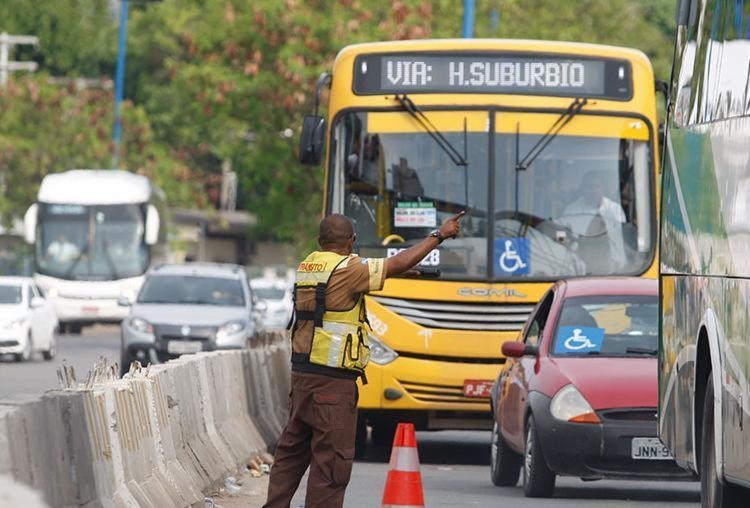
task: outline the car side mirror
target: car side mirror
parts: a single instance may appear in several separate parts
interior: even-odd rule
[[[538,348],[533,346],[527,345],[525,343],[517,341],[510,341],[502,343],[501,353],[508,358],[520,358],[524,356],[534,356],[538,353]]]
[[[40,308],[44,306],[45,304],[45,299],[41,297],[37,296],[33,297],[30,301],[30,307],[33,308]]]
[[[132,300],[130,296],[128,295],[120,295],[117,300],[117,302],[118,306],[125,307],[130,307],[132,304]]]
[[[325,146],[325,139],[327,127],[327,123],[324,117],[313,115],[305,115],[303,122],[302,131],[300,139],[299,159],[302,164],[311,165],[316,165],[320,164]]]
[[[256,310],[261,311],[259,312],[264,312],[268,310],[268,305],[265,301],[259,300],[255,305]]]

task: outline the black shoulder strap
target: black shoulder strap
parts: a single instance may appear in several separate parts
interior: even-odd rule
[[[293,316],[298,321],[314,321],[314,327],[323,327],[323,317],[326,311],[326,294],[328,282],[338,268],[349,257],[345,257],[336,264],[327,281],[322,283],[318,283],[314,288],[315,292],[315,309],[311,311],[296,310],[297,284],[294,287],[294,304],[295,308]],[[290,319],[290,325],[293,323]]]

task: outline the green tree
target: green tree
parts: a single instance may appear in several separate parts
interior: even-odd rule
[[[87,89],[81,90],[49,84],[45,75],[36,75],[10,81],[7,87],[0,92],[0,221],[7,226],[13,218],[22,216],[26,208],[33,202],[41,180],[46,174],[76,168],[110,168],[112,150],[111,135],[113,97],[110,90]],[[192,182],[190,171],[172,158],[165,147],[156,142],[144,109],[127,101],[123,106],[123,166],[135,172],[152,177],[156,183],[166,189],[173,203],[192,204],[201,193],[201,189]]]
[[[41,68],[53,75],[74,77],[83,76],[95,78],[113,75],[117,43],[116,34],[117,22],[108,0],[3,0],[0,4],[0,32],[23,35],[36,35],[39,39],[39,46],[35,48],[26,46],[18,47],[17,52],[22,59],[37,61]]]

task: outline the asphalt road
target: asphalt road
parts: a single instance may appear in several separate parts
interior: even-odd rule
[[[489,477],[489,432],[471,432],[446,431],[442,432],[418,432],[417,436],[425,501],[427,507],[605,507],[609,508],[630,507],[700,507],[699,484],[694,482],[664,482],[602,481],[584,482],[577,478],[558,478],[554,499],[526,499],[520,487],[502,488],[493,486]],[[364,460],[355,463],[345,502],[345,508],[379,507],[387,474],[390,450],[369,450]],[[297,508],[304,506],[304,480],[291,506]]]
[[[10,396],[21,394],[38,395],[47,390],[58,388],[57,370],[62,364],[63,360],[74,367],[76,376],[79,381],[83,380],[90,369],[99,357],[106,356],[110,362],[119,361],[119,350],[120,346],[119,327],[115,326],[99,326],[85,328],[82,335],[63,335],[58,337],[58,355],[53,361],[44,361],[40,355],[35,355],[31,361],[22,363],[15,363],[10,356],[0,356],[0,399]]]
[[[492,485],[489,478],[489,432],[420,432],[417,434],[426,507],[534,507],[541,506],[582,508],[587,507],[699,507],[699,487],[697,483],[599,481],[584,482],[576,478],[558,478],[554,499],[538,500],[524,498],[521,488],[499,488]],[[0,358],[0,398],[21,394],[38,394],[58,386],[56,371],[64,359],[74,367],[79,381],[99,357],[105,356],[112,362],[119,360],[119,330],[116,326],[86,328],[82,336],[66,335],[58,338],[59,354],[55,360],[46,362],[39,357],[28,363],[14,363],[10,358]],[[379,507],[387,473],[390,450],[370,448],[364,460],[355,463],[344,506],[350,508]],[[305,485],[304,481],[291,506],[295,508],[304,506],[304,493]]]

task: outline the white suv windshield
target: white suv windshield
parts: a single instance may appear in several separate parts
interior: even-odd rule
[[[163,275],[154,275],[147,278],[139,294],[137,302],[143,304],[194,304],[228,306],[242,306],[246,303],[241,283],[238,280],[218,277]]]

